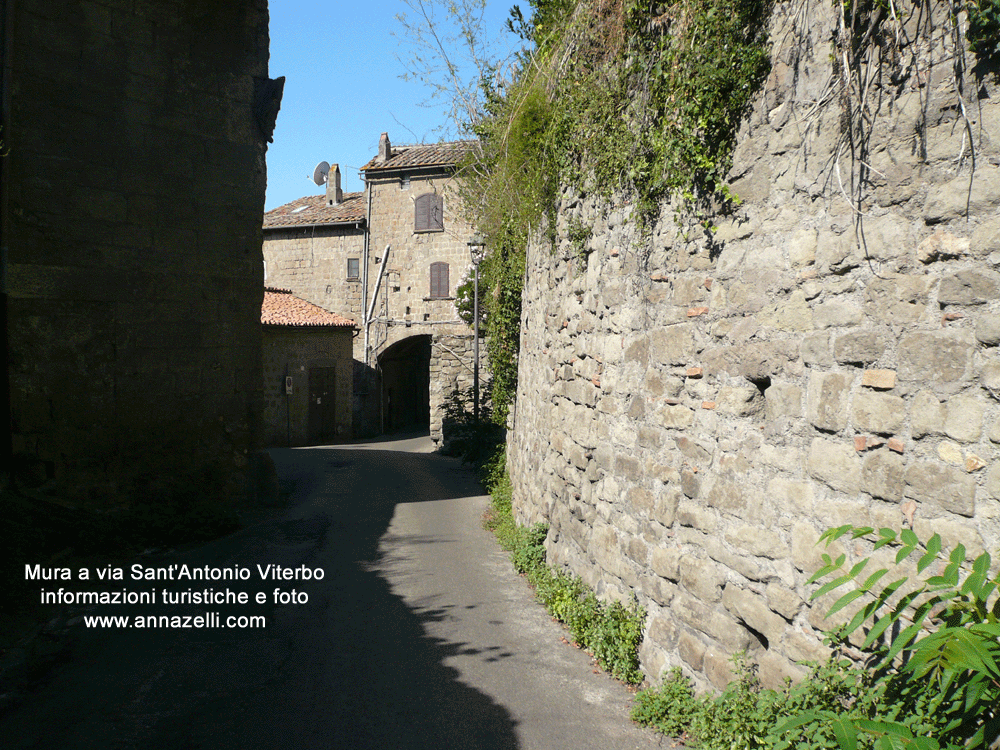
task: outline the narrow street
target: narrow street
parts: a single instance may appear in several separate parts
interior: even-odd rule
[[[201,547],[141,558],[142,566],[161,568],[174,564],[251,569],[253,576],[247,581],[169,582],[168,589],[230,588],[250,592],[249,605],[213,606],[224,620],[232,614],[266,616],[266,628],[138,629],[73,627],[73,640],[59,666],[0,719],[0,737],[5,748],[131,748],[183,750],[189,748],[444,748],[618,749],[660,746],[660,737],[633,726],[628,719],[630,696],[623,686],[593,668],[589,656],[563,643],[564,630],[547,616],[479,520],[488,503],[470,471],[456,460],[431,454],[428,437],[355,446],[272,451],[280,480],[292,492],[287,505],[236,534]],[[198,614],[204,606],[92,606],[85,614]],[[257,564],[324,570],[323,580],[260,580]],[[274,604],[274,589],[308,595],[307,603]],[[144,583],[128,581],[131,560],[119,588],[144,588]],[[253,604],[256,592],[266,592],[267,604]]]

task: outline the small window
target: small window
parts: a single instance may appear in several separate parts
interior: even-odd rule
[[[415,219],[414,232],[422,232],[443,231],[443,197],[434,193],[425,193],[415,200]]]
[[[347,258],[347,279],[359,279],[360,275],[359,268],[359,258]]]
[[[400,189],[405,191],[410,189],[410,177],[407,176],[400,179]]]
[[[449,264],[442,262],[436,262],[431,264],[430,269],[430,292],[429,296],[432,298],[447,298],[450,296],[449,291]]]

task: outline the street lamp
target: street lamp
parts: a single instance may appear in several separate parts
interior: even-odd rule
[[[467,243],[470,252],[471,260],[474,270],[474,308],[473,312],[474,322],[474,337],[473,348],[474,364],[473,369],[474,381],[473,385],[474,395],[474,421],[478,426],[479,420],[479,322],[478,299],[479,266],[485,256],[486,247],[482,238],[477,232]]]

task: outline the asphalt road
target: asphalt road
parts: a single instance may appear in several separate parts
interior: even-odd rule
[[[660,746],[660,738],[629,723],[630,694],[618,683],[594,669],[588,656],[565,643],[563,629],[546,615],[479,521],[488,501],[469,471],[455,460],[429,453],[428,438],[342,447],[272,451],[281,480],[293,491],[287,508],[264,517],[237,534],[197,548],[144,557],[138,561],[145,569],[180,565],[251,569],[249,581],[114,582],[106,588],[230,589],[265,593],[267,603],[238,606],[98,606],[82,611],[72,626],[72,645],[52,672],[0,719],[0,743],[4,748],[185,750],[191,748],[341,749],[346,748],[620,749]],[[87,628],[82,617],[97,614],[199,615],[208,608],[223,618],[241,615],[267,618],[264,628]],[[323,569],[323,580],[261,581],[256,565]],[[275,588],[308,596],[306,603],[274,604]]]

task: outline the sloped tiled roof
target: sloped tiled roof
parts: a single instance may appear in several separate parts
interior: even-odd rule
[[[474,141],[454,141],[431,144],[425,144],[398,146],[392,146],[390,158],[384,162],[379,162],[374,158],[361,168],[361,172],[374,172],[407,168],[434,166],[455,166],[471,149]]]
[[[264,229],[308,225],[326,225],[361,222],[365,220],[366,210],[363,192],[344,193],[342,202],[335,206],[327,206],[326,194],[304,197],[266,212],[263,224]]]
[[[289,327],[354,327],[354,321],[341,316],[294,296],[289,290],[266,287],[261,314],[262,325]]]

